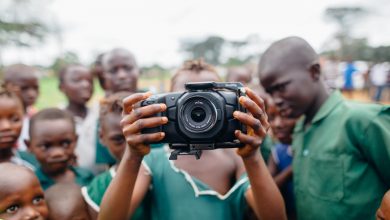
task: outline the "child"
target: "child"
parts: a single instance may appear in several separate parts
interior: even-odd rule
[[[85,200],[89,206],[90,212],[92,212],[92,216],[96,216],[99,211],[99,207],[104,194],[109,185],[116,174],[117,166],[121,160],[126,147],[126,142],[121,129],[120,124],[122,117],[123,108],[122,105],[122,99],[131,94],[127,92],[119,92],[108,96],[101,102],[100,117],[99,116],[100,126],[99,135],[102,142],[107,147],[114,158],[116,158],[117,163],[107,171],[99,175],[86,187],[82,187],[82,193]],[[143,219],[148,218],[142,208],[138,208],[137,213],[132,219]]]
[[[90,218],[88,211],[87,204],[85,203],[81,194],[80,186],[74,183],[60,183],[51,187],[45,191],[45,197],[49,211],[49,220],[89,220]]]
[[[133,92],[137,91],[137,84],[138,80],[139,70],[137,63],[133,54],[129,51],[125,49],[121,48],[117,48],[105,53],[102,58],[103,76],[104,85],[105,91],[106,96],[113,93],[121,92],[121,91],[133,93]],[[96,134],[97,139],[96,142],[96,163],[104,165],[105,164],[112,165],[116,163],[116,159],[112,157],[107,148],[108,147],[103,146]],[[99,123],[95,131],[98,135],[99,129]]]
[[[390,191],[389,189],[383,198],[381,205],[377,211],[376,215],[377,219],[378,220],[390,220]]]
[[[292,141],[292,135],[296,120],[294,119],[281,117],[280,113],[274,102],[270,99],[271,100],[267,100],[267,114],[268,114],[273,136],[277,139],[278,143],[273,146],[271,156],[268,161],[268,168],[275,181],[281,192],[285,202],[288,219],[295,219],[295,211],[292,176],[292,162],[293,158],[291,145]]]
[[[253,136],[236,131],[236,137],[247,145],[237,151],[240,156],[235,153],[233,149],[222,149],[203,152],[201,160],[197,160],[193,157],[180,157],[174,162],[168,160],[169,150],[165,148],[161,148],[150,151],[149,144],[160,140],[164,137],[164,133],[140,134],[140,129],[159,126],[168,122],[167,117],[149,117],[166,110],[165,104],[155,104],[140,108],[136,103],[149,97],[151,93],[139,93],[131,95],[124,100],[124,116],[122,122],[123,129],[128,145],[120,163],[115,177],[112,181],[103,198],[99,215],[99,219],[125,219],[133,214],[135,209],[144,198],[150,187],[151,211],[152,219],[239,219],[243,219],[245,212],[249,205],[261,219],[285,219],[283,200],[267,169],[258,149],[268,127],[266,116],[263,112],[260,98],[254,94],[252,90],[247,89],[248,98],[241,97],[239,102],[258,118],[239,112],[234,113],[235,118],[246,124],[255,125]],[[209,80],[218,81],[219,77],[212,67],[200,60],[188,61],[173,78],[172,85],[172,91],[183,91],[185,82],[197,82]],[[252,187],[249,187],[248,177],[250,182]]]
[[[226,80],[228,82],[241,82],[244,86],[249,85],[252,80],[252,74],[251,70],[247,67],[233,67],[229,68],[227,73]]]
[[[21,132],[23,120],[23,105],[19,97],[9,90],[5,89],[5,86],[0,86],[0,145],[0,163],[5,162],[10,162],[16,164],[25,166],[31,169],[34,169],[34,167],[24,156],[15,147]]]
[[[78,135],[77,146],[75,150],[78,166],[88,169],[96,173],[98,172],[98,168],[96,164],[96,135],[95,131],[98,114],[93,108],[87,108],[87,102],[91,99],[93,92],[93,77],[91,72],[86,67],[77,64],[73,64],[62,69],[59,74],[60,90],[64,93],[68,100],[68,104],[65,109],[67,111],[73,115],[76,125],[76,132]]]
[[[48,215],[48,209],[44,197],[44,193],[40,185],[38,180],[32,171],[24,167],[10,163],[0,163],[0,219],[14,220],[25,219],[47,219]]]
[[[8,88],[12,88],[21,98],[23,103],[24,113],[23,126],[21,134],[19,138],[17,146],[19,150],[24,151],[27,149],[23,141],[28,138],[28,134],[29,120],[32,115],[36,113],[36,109],[33,107],[39,95],[39,86],[38,79],[36,75],[36,70],[32,67],[22,64],[16,64],[8,67],[4,70],[4,79],[5,83]]]
[[[294,186],[297,215],[297,219],[373,219],[381,199],[390,186],[390,124],[390,107],[373,104],[365,104],[345,101],[338,90],[329,94],[322,80],[318,56],[312,47],[303,39],[296,37],[289,37],[273,43],[263,54],[259,66],[259,73],[260,81],[266,90],[273,98],[283,117],[296,118],[303,116],[297,123],[294,130],[292,147],[294,151],[293,169],[294,173]]]
[[[30,140],[26,140],[26,144],[31,152],[33,153],[40,164],[40,167],[36,169],[36,174],[38,177],[44,190],[45,190],[56,183],[67,182],[75,182],[81,186],[88,184],[93,179],[93,175],[90,171],[77,167],[71,165],[74,163],[74,151],[77,140],[77,136],[75,130],[75,123],[72,116],[66,111],[55,108],[50,108],[42,110],[32,117],[30,125]]]

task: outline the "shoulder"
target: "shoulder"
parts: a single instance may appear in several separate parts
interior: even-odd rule
[[[84,198],[84,199],[88,204],[91,207],[96,211],[98,212],[99,211],[99,207],[104,194],[109,185],[112,180],[114,173],[110,170],[109,170],[97,176],[93,179],[89,185],[82,187],[82,194]]]

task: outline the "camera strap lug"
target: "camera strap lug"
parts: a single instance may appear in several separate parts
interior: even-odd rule
[[[180,155],[194,155],[197,160],[199,160],[202,154],[202,150],[193,150],[195,149],[189,150],[177,149],[173,151],[172,151],[170,156],[169,159],[170,160],[177,160],[177,157]]]

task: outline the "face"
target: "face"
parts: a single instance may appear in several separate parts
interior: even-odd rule
[[[93,91],[93,77],[91,72],[87,68],[80,66],[75,66],[69,68],[67,72],[64,76],[63,82],[60,87],[61,91],[63,91],[67,97],[69,101],[81,105],[85,105],[90,99],[92,95]]]
[[[89,214],[87,208],[84,204],[77,204],[77,206],[76,206],[72,204],[70,208],[70,209],[63,207],[59,207],[54,210],[51,208],[49,203],[50,211],[49,220],[88,220],[90,219]]]
[[[23,219],[27,219],[42,220],[47,219],[48,215],[48,209],[46,203],[44,199],[44,194],[42,189],[38,180],[32,173],[29,173],[25,172],[18,174],[17,181],[10,181],[10,178],[6,181],[2,181],[0,189],[0,219],[16,220]]]
[[[32,106],[36,101],[38,97],[39,93],[39,83],[37,78],[35,77],[24,77],[20,79],[19,79],[16,85],[19,89],[20,93],[24,106],[29,107],[27,106]]]
[[[110,153],[118,160],[116,161],[120,161],[122,157],[126,147],[126,143],[125,138],[122,132],[122,129],[120,125],[120,122],[122,118],[121,116],[114,113],[110,113],[106,115],[105,115],[102,121],[100,133],[100,137],[103,144],[108,147]]]
[[[271,95],[277,107],[279,108],[281,116],[286,117],[293,118],[297,118],[306,113],[316,97],[315,92],[315,88],[317,84],[314,84],[309,71],[307,70],[290,69],[286,67],[280,66],[278,68],[270,69],[265,72],[262,72],[261,75],[260,80],[267,93]]]
[[[268,106],[267,113],[268,117],[269,115],[270,126],[271,124],[272,131],[275,136],[281,143],[286,144],[291,144],[292,142],[292,135],[296,120],[290,118],[282,117],[277,107],[273,104],[269,104]]]
[[[376,214],[376,219],[379,220],[390,220],[390,191],[388,191],[383,198],[381,205]]]
[[[72,161],[74,157],[74,150],[76,145],[77,139],[73,125],[69,120],[63,119],[59,119],[55,120],[44,120],[36,122],[31,133],[30,141],[26,143],[30,150],[36,157],[45,172],[53,175],[65,172],[68,166]]]
[[[0,150],[11,149],[15,144],[20,134],[23,122],[23,110],[20,102],[13,98],[7,97],[0,97],[0,109],[1,107],[0,116]]]
[[[132,92],[136,92],[137,87],[137,83],[139,71],[134,59],[131,56],[122,54],[113,54],[110,59],[109,59],[105,68],[104,76],[105,76],[106,85],[113,93],[123,91]]]
[[[185,91],[185,83],[192,82],[199,82],[212,81],[216,81],[216,82],[220,81],[219,77],[215,73],[208,71],[202,71],[198,73],[190,71],[185,71],[179,74],[172,83],[172,92],[180,92]]]
[[[232,71],[227,80],[229,82],[240,82],[244,84],[244,85],[249,83],[251,80],[251,74],[249,70],[244,68],[235,68],[230,71]]]

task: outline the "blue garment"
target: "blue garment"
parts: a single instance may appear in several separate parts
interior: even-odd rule
[[[348,63],[344,72],[344,81],[345,79],[344,85],[344,89],[352,89],[354,88],[353,83],[353,74],[358,70],[355,67],[353,63]]]
[[[292,165],[292,159],[293,161],[292,153],[292,149],[290,145],[282,144],[283,143],[279,143],[274,146],[273,150],[272,155],[277,166],[278,171],[279,173],[286,169],[287,168]],[[287,213],[290,214],[295,213],[295,201],[293,187],[293,182],[294,181],[290,180],[281,188],[281,192],[284,199],[285,200],[286,208]]]

